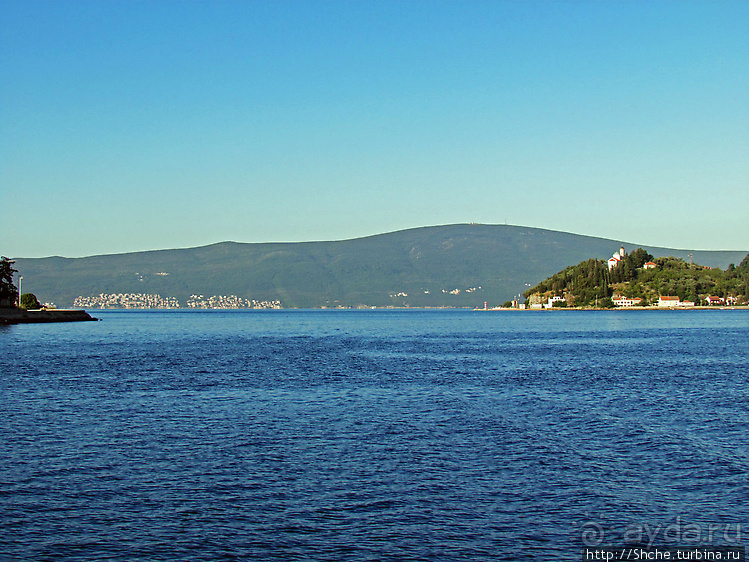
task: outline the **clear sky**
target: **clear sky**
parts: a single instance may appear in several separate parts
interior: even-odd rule
[[[243,242],[338,240],[421,226],[467,222],[532,226],[674,248],[749,250],[749,3],[745,0],[556,1],[218,0],[0,0],[0,253],[13,257],[76,256],[203,245],[228,240]]]

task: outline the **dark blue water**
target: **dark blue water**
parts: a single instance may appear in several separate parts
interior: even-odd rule
[[[653,544],[749,544],[749,313],[745,311],[483,312],[455,311],[344,311],[124,312],[95,312],[102,322],[0,327],[0,560],[579,560],[582,545],[647,543],[643,529],[656,535]]]

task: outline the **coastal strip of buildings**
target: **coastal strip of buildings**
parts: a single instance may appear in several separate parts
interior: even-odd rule
[[[103,309],[178,309],[182,308],[201,309],[278,309],[283,308],[279,300],[267,300],[244,299],[235,295],[213,295],[207,297],[203,295],[190,295],[184,308],[176,297],[163,297],[157,294],[133,293],[122,293],[112,294],[103,293],[87,297],[79,296],[74,299],[73,308]]]

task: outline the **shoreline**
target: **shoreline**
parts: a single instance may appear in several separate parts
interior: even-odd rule
[[[70,322],[97,321],[98,319],[91,316],[84,310],[62,309],[55,309],[27,310],[12,308],[0,309],[0,325],[10,325],[36,323]]]
[[[228,308],[128,308],[117,308],[113,307],[88,309],[92,312],[140,312],[144,311],[159,312],[208,312],[215,311],[258,312],[295,311],[330,311],[375,310],[382,311],[391,310],[395,311],[444,310],[487,312],[584,311],[625,311],[629,310],[646,311],[690,311],[749,310],[749,305],[734,305],[736,306],[690,307],[663,307],[653,306],[643,307],[639,306],[635,307],[602,308],[588,307],[570,307],[546,309],[516,308],[505,308],[497,307],[493,308],[455,307],[400,307],[388,306],[378,307],[374,306],[360,307],[292,307],[276,309]],[[68,310],[50,310],[45,312],[84,313],[88,315],[83,309],[72,309]],[[41,311],[27,311],[32,314]],[[2,316],[2,309],[0,309],[0,319]]]

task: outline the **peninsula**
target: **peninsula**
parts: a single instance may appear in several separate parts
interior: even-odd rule
[[[701,265],[673,257],[655,257],[641,247],[628,254],[622,246],[608,261],[590,259],[564,269],[524,292],[528,308],[611,308],[656,306],[660,308],[689,308],[703,306],[746,306],[749,301],[749,254],[738,265],[730,264],[725,270]]]
[[[42,307],[33,293],[21,294],[19,288],[13,284],[13,274],[18,272],[12,267],[15,262],[4,256],[0,260],[0,326],[5,325],[28,323],[95,321],[96,320],[83,310],[61,310]]]
[[[92,321],[98,320],[91,316],[84,310],[64,310],[50,309],[26,310],[19,308],[0,308],[0,325],[8,325],[32,323],[67,322]]]

